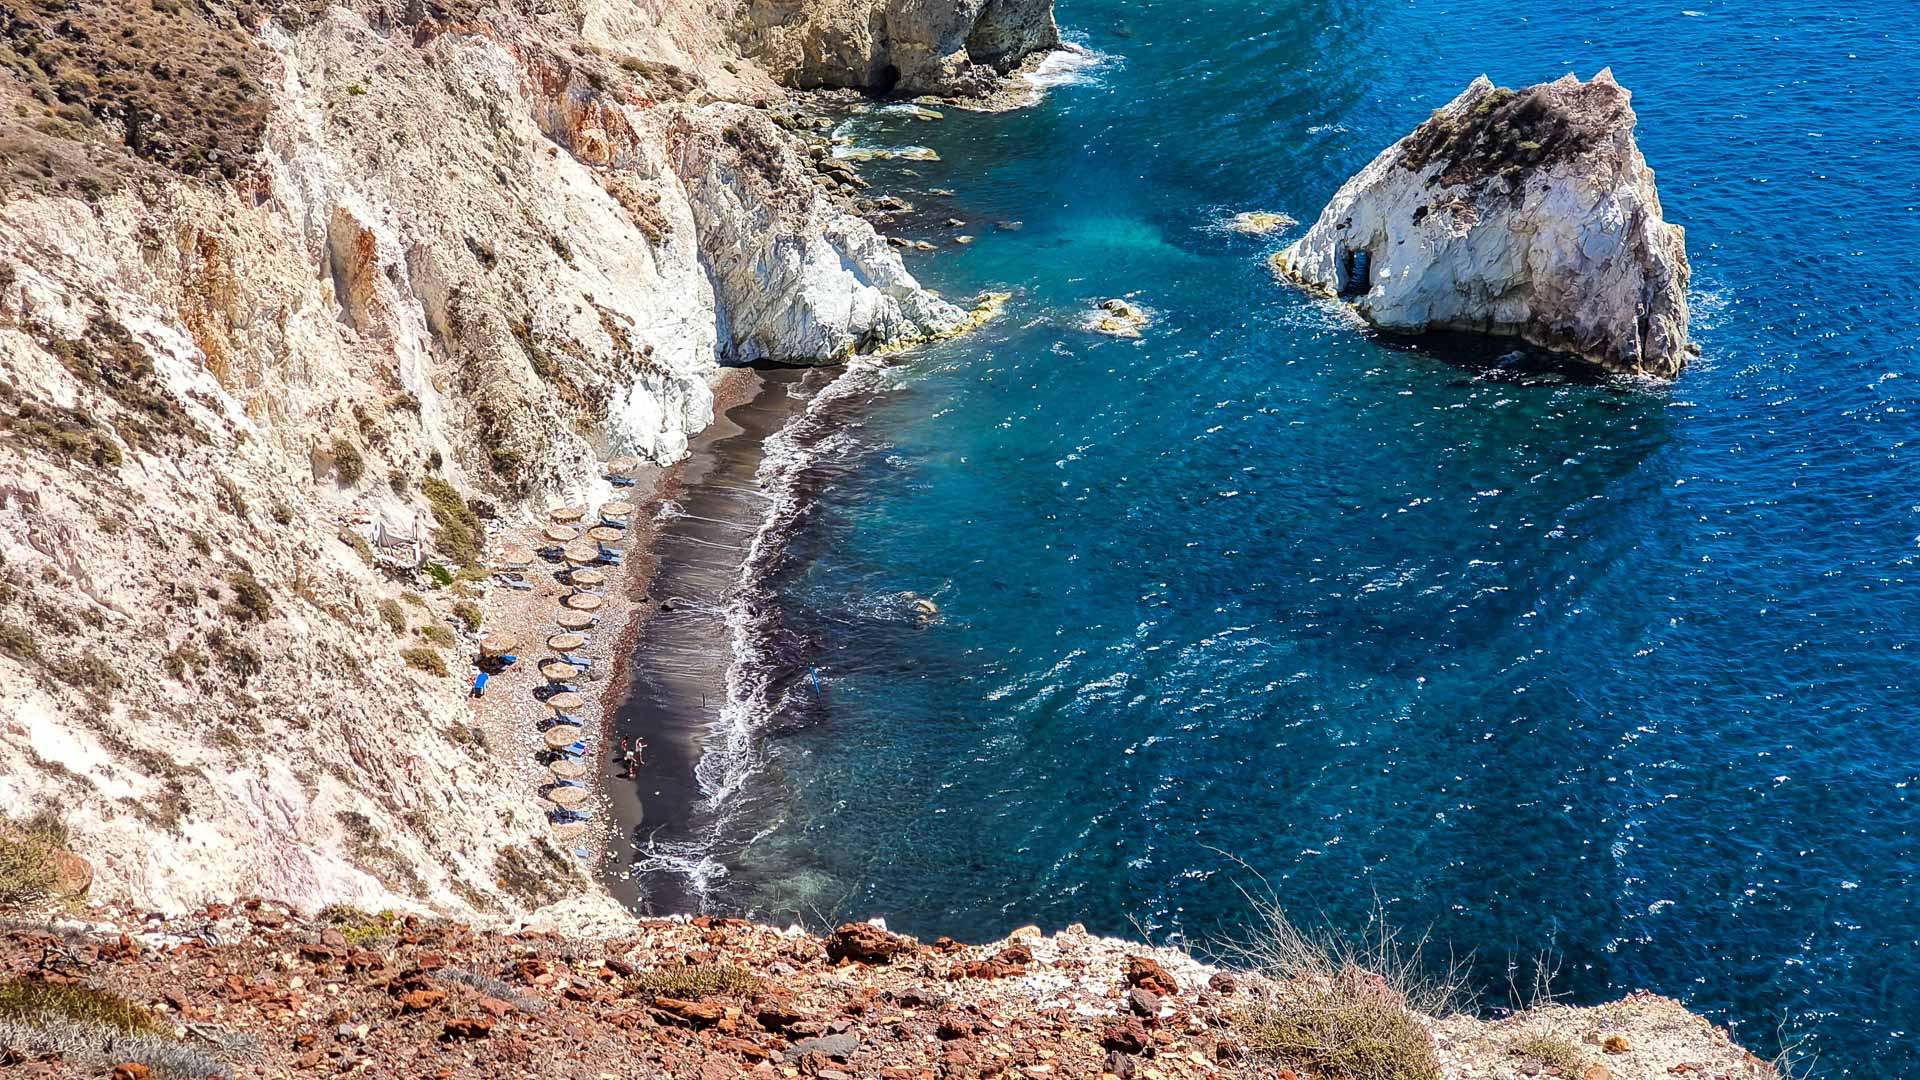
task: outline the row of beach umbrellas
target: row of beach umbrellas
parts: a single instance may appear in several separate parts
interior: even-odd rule
[[[587,644],[583,631],[594,624],[607,599],[593,590],[607,584],[607,574],[597,566],[604,561],[605,547],[625,540],[625,524],[636,508],[629,501],[617,500],[604,504],[591,525],[583,505],[553,509],[540,536],[550,545],[559,545],[569,589],[553,619],[559,630],[546,638],[546,646],[556,656],[539,664],[539,671],[548,684],[566,686],[584,670],[562,658]],[[574,720],[586,700],[572,689],[563,689],[544,700],[550,716],[561,720],[542,733],[543,746],[557,755],[547,766],[554,782],[544,798],[561,813],[551,826],[555,840],[568,843],[583,836],[587,828],[581,809],[591,798],[591,789],[580,781],[588,774],[588,765],[574,749],[586,743],[585,729]],[[530,564],[535,553],[523,545],[509,545],[503,552],[504,559]],[[608,462],[608,475],[631,472],[637,464],[630,458]]]

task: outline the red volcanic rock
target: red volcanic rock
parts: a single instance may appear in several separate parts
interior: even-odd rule
[[[1166,996],[1179,993],[1179,984],[1158,962],[1148,957],[1131,954],[1125,957],[1124,975],[1128,986],[1142,988],[1159,995]]]
[[[486,1017],[468,1017],[448,1020],[444,1026],[443,1036],[449,1039],[474,1040],[487,1037],[493,1026],[494,1021]]]
[[[871,964],[888,964],[894,957],[911,950],[914,944],[909,940],[868,923],[847,923],[838,928],[826,941],[826,952],[829,960],[837,962],[845,959]]]
[[[445,991],[434,989],[420,989],[406,994],[399,999],[400,1007],[407,1012],[424,1012],[441,1004],[448,997]]]
[[[699,1027],[715,1024],[725,1017],[726,1007],[718,1003],[690,1001],[666,997],[656,997],[653,1002],[655,1009],[673,1019]]]
[[[1123,1022],[1111,1025],[1103,1033],[1102,1044],[1105,1048],[1128,1054],[1138,1054],[1151,1044],[1151,1039],[1143,1024],[1138,1019],[1130,1018]]]

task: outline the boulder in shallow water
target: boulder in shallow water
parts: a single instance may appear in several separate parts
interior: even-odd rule
[[[1608,371],[1673,378],[1689,358],[1687,286],[1690,274],[1682,228],[1664,221],[1653,175],[1636,146],[1630,96],[1605,69],[1585,84],[1573,76],[1517,91],[1496,87],[1484,76],[1346,183],[1304,236],[1271,259],[1276,273],[1305,287],[1347,299],[1358,313],[1381,329],[1406,333],[1455,330],[1512,336],[1576,356]]]

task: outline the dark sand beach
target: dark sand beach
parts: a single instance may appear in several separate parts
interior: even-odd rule
[[[779,431],[832,374],[831,370],[751,369],[737,372],[720,398],[715,422],[691,443],[688,457],[668,471],[652,505],[678,507],[655,522],[648,559],[654,567],[624,654],[624,693],[611,695],[610,748],[623,738],[645,740],[644,758],[635,778],[627,779],[610,753],[607,772],[614,835],[604,877],[614,895],[637,910],[661,913],[697,912],[700,902],[693,875],[700,839],[712,830],[695,772],[721,718],[733,652],[726,612],[753,539],[766,517],[769,503],[756,481],[767,436]]]

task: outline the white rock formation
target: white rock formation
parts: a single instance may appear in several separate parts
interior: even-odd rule
[[[1343,185],[1309,231],[1271,260],[1276,273],[1312,289],[1347,298],[1362,317],[1383,330],[1410,333],[1443,329],[1512,336],[1583,358],[1608,371],[1672,379],[1689,359],[1687,286],[1690,274],[1682,228],[1664,221],[1653,175],[1635,144],[1630,96],[1605,69],[1584,85],[1573,76],[1514,92],[1477,78],[1467,90]]]
[[[428,537],[438,526],[420,486],[435,477],[511,522],[596,484],[596,438],[669,463],[710,419],[719,365],[745,360],[828,361],[949,331],[967,317],[918,286],[868,224],[836,208],[761,108],[785,93],[739,52],[730,9],[701,0],[578,0],[563,20],[492,6],[465,23],[394,14],[407,6],[349,0],[296,25],[268,22],[251,32],[255,52],[207,61],[222,103],[254,94],[258,129],[218,125],[222,168],[187,177],[131,152],[111,123],[28,132],[7,145],[103,163],[84,192],[53,170],[0,169],[0,814],[58,813],[97,872],[93,897],[174,909],[251,892],[309,907],[328,902],[511,913],[550,899],[519,886],[547,877],[558,891],[589,888],[545,842],[529,729],[477,734],[460,678],[472,641],[447,650],[453,678],[410,669],[400,652],[426,643],[418,628],[461,632],[450,590],[388,580],[364,561],[346,532],[371,520]],[[0,70],[7,123],[32,95]],[[396,635],[379,606],[420,596]],[[204,105],[184,78],[170,83],[182,116]],[[127,18],[176,18],[142,5]],[[177,19],[220,18],[188,5]],[[265,610],[245,611],[254,582]]]
[[[747,49],[782,80],[802,87],[842,87],[889,92],[973,96],[992,92],[1001,78],[1029,56],[1059,47],[1060,38],[1051,0],[751,0],[746,9]]]

